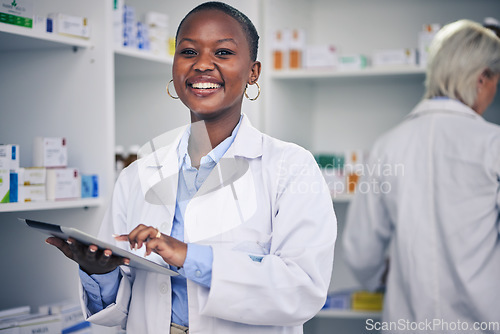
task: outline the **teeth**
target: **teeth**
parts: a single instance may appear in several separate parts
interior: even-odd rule
[[[199,82],[201,83],[193,83],[192,86],[193,88],[198,89],[215,89],[220,87],[220,85],[215,83],[203,82]]]

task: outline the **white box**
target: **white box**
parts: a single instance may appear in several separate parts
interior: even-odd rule
[[[418,37],[418,48],[419,66],[423,68],[427,67],[428,58],[428,54],[430,45],[434,37],[441,27],[439,24],[427,24],[423,26],[423,31],[419,32]]]
[[[47,200],[59,200],[81,198],[81,178],[78,169],[74,168],[55,168],[53,169],[47,169],[46,188]]]
[[[0,0],[0,22],[24,27],[29,28],[33,28],[33,14],[34,16],[33,8],[34,0],[18,0],[14,1],[10,0]]]
[[[416,56],[416,49],[394,49],[392,50],[378,50],[373,53],[372,60],[372,66],[381,66],[404,65],[417,65]]]
[[[47,31],[70,36],[82,38],[86,39],[90,38],[90,26],[87,17],[74,16],[60,13],[52,13],[48,15]],[[52,31],[48,31],[49,29],[50,21],[52,21]]]
[[[328,45],[315,45],[313,46],[307,46],[304,53],[304,68],[334,68],[338,66],[338,55],[334,46]]]
[[[163,13],[151,11],[145,14],[145,23],[150,27],[155,27],[162,28],[166,30],[168,30],[168,15]]]
[[[34,141],[33,152],[33,165],[36,167],[67,167],[67,147],[65,138],[57,137],[35,137]]]
[[[18,202],[22,203],[23,202],[41,202],[46,201],[46,189],[45,185],[19,185],[18,188]]]
[[[365,56],[360,54],[354,54],[352,55],[344,55],[340,57],[339,58],[339,70],[358,70],[366,68],[367,64],[367,60]]]
[[[18,172],[18,185],[32,185],[45,184],[46,180],[46,168],[42,167],[30,167],[26,168],[20,168]]]
[[[9,203],[10,201],[10,173],[9,169],[0,169],[0,203]]]
[[[19,145],[14,145],[9,144],[5,145],[0,145],[0,169],[7,169],[14,173],[18,172],[19,166]]]

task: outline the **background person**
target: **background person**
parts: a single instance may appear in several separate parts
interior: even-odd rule
[[[388,253],[390,261],[383,315],[383,321],[408,321],[415,322],[439,320],[468,322],[470,326],[477,321],[500,322],[500,311],[498,307],[500,272],[499,208],[500,202],[500,127],[485,121],[481,116],[494,99],[500,74],[500,40],[492,31],[465,19],[443,26],[432,42],[426,76],[426,92],[424,98],[402,123],[377,140],[371,151],[369,163],[389,166],[404,165],[404,175],[367,175],[374,187],[368,193],[357,193],[349,209],[343,244],[346,262],[365,288],[374,289],[378,287],[385,269],[385,261]],[[445,327],[434,329],[441,333],[461,333],[466,331]],[[385,183],[392,185],[390,191],[382,192],[375,186]]]
[[[279,141],[259,132],[240,111],[247,86],[256,84],[262,66],[257,60],[258,35],[250,20],[236,9],[221,3],[212,2],[200,5],[187,14],[178,27],[172,74],[176,93],[191,114],[191,125],[179,133],[175,140],[133,163],[120,174],[113,195],[112,203],[101,225],[99,237],[164,265],[168,264],[181,275],[174,277],[117,266],[125,263],[126,259],[113,256],[109,250],[100,250],[94,245],[86,248],[71,239],[69,244],[55,237],[47,240],[80,265],[83,305],[89,321],[106,326],[122,325],[130,333],[196,333],[302,333],[302,324],[316,314],[324,304],[331,276],[336,235],[336,220],[328,188],[312,155],[296,145]],[[320,185],[313,191],[294,191],[298,185]]]

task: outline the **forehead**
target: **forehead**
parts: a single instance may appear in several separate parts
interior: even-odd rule
[[[183,38],[197,39],[201,38],[205,39],[206,38],[216,40],[231,38],[238,42],[246,42],[246,36],[240,23],[235,19],[229,15],[219,10],[209,9],[211,10],[203,10],[192,14],[188,16],[180,28],[178,37],[179,41]]]

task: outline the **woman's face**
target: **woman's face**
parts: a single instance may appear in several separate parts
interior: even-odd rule
[[[497,91],[497,86],[500,78],[500,74],[493,75],[489,76],[482,74],[481,75],[478,81],[478,87],[476,101],[472,109],[474,109],[478,114],[482,115],[493,101]]]
[[[239,23],[229,15],[217,10],[205,10],[190,15],[184,22],[179,32],[172,70],[175,89],[180,99],[191,111],[196,120],[206,120],[231,113],[241,114],[241,104],[246,84],[256,82],[260,73],[260,63],[251,61],[249,46],[245,33]]]

